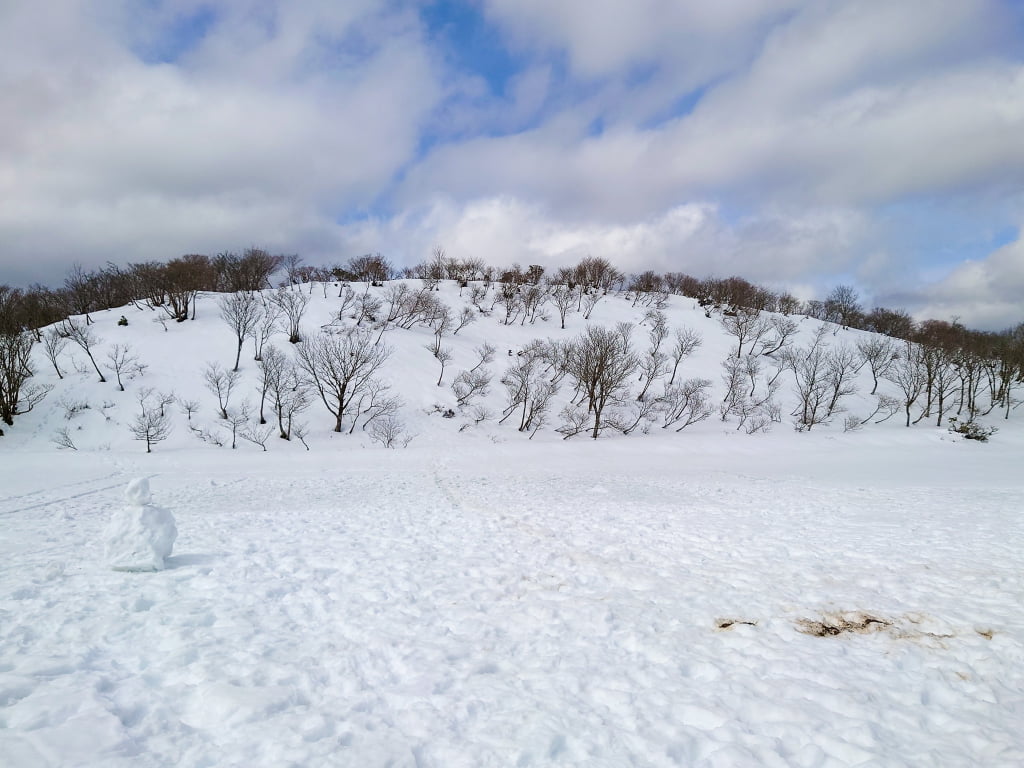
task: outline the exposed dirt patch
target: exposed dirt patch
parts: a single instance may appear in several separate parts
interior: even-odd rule
[[[861,612],[838,612],[823,615],[820,620],[808,619],[798,619],[796,622],[799,632],[819,637],[835,636],[846,633],[868,634],[884,630],[892,626],[893,622],[889,619],[875,615]]]
[[[835,611],[822,614],[821,619],[802,618],[794,621],[799,632],[818,637],[831,637],[847,634],[871,634],[883,632],[895,638],[915,641],[945,647],[944,640],[955,637],[953,632],[924,631],[925,626],[936,626],[935,622],[922,614],[912,613],[896,617],[891,617],[860,611]],[[978,634],[990,638],[991,630],[982,629]]]
[[[737,625],[757,626],[757,622],[748,620],[725,618],[715,619],[715,626],[717,630],[728,630]]]

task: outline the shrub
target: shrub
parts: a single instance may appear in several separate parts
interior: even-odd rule
[[[998,431],[997,427],[983,425],[971,420],[961,423],[954,417],[949,419],[949,432],[962,435],[965,439],[974,440],[981,442],[988,442],[988,439]]]

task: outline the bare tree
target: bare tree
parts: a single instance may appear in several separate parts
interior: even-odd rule
[[[767,333],[770,327],[766,319],[762,317],[759,311],[744,309],[740,309],[719,319],[724,330],[729,334],[735,336],[737,340],[736,357],[740,357],[744,346],[749,342],[752,349],[760,338]]]
[[[249,401],[245,400],[239,407],[228,409],[226,419],[231,431],[231,449],[237,449],[237,438],[243,433],[250,420],[251,416],[252,407]]]
[[[673,363],[670,379],[667,386],[671,387],[674,382],[679,366],[683,360],[691,355],[703,343],[701,335],[696,331],[687,327],[677,328],[674,335],[674,342],[670,352],[670,357]]]
[[[856,392],[855,380],[863,364],[859,359],[858,353],[845,344],[836,349],[831,350],[827,356],[825,376],[830,393],[825,418],[829,419],[837,409],[842,410],[839,405],[841,399]]]
[[[669,357],[661,351],[663,345],[669,334],[669,330],[664,313],[658,310],[650,310],[647,314],[646,320],[651,323],[648,335],[650,343],[650,347],[647,353],[639,356],[638,364],[641,372],[641,379],[643,385],[637,397],[637,401],[644,401],[651,385],[668,373],[668,363]]]
[[[59,379],[64,379],[58,364],[58,358],[67,346],[69,342],[68,338],[62,334],[57,326],[51,326],[42,334],[43,346],[47,357],[50,361]]]
[[[723,370],[722,379],[725,386],[725,394],[719,409],[720,418],[724,423],[731,414],[738,414],[742,412],[747,399],[745,383],[746,378],[743,361],[731,354],[722,363]]]
[[[587,413],[593,416],[592,437],[596,439],[602,430],[602,416],[609,405],[620,401],[628,390],[628,382],[638,365],[637,355],[633,352],[629,339],[629,325],[620,323],[616,329],[609,329],[602,326],[589,326],[571,345],[568,352],[567,371],[577,381],[577,390],[585,396],[587,401]]]
[[[872,396],[876,393],[880,377],[884,377],[891,367],[897,355],[897,349],[896,344],[891,338],[873,333],[871,336],[858,340],[856,346],[862,361],[869,366],[873,379],[873,387],[870,393]]]
[[[0,419],[7,425],[13,425],[14,416],[27,413],[44,398],[51,388],[47,386],[29,384],[34,372],[31,360],[31,349],[34,342],[32,332],[16,330],[5,330],[0,333]]]
[[[797,417],[796,428],[802,431],[811,429],[818,424],[825,423],[829,396],[829,383],[827,377],[827,349],[818,336],[808,349],[787,349],[785,355],[785,363],[794,375],[799,405],[793,415]]]
[[[59,448],[65,448],[77,451],[77,447],[70,435],[67,427],[62,427],[56,431],[51,441]]]
[[[150,390],[144,390],[139,393],[138,401],[141,410],[129,428],[135,440],[145,441],[147,454],[152,452],[152,446],[165,440],[171,432],[171,425],[168,413],[163,407],[154,407],[149,401]]]
[[[233,332],[237,341],[236,359],[232,370],[238,371],[242,349],[245,339],[256,332],[262,319],[262,303],[258,294],[246,292],[239,292],[221,297],[218,301],[221,318],[226,322]]]
[[[425,348],[431,352],[434,357],[440,364],[440,371],[436,386],[441,386],[444,372],[448,363],[450,362],[453,356],[452,350],[448,347],[436,346],[429,344]]]
[[[678,424],[676,431],[678,432],[690,425],[706,419],[711,415],[712,409],[707,392],[711,385],[711,380],[699,378],[690,378],[677,385],[669,385],[662,399],[663,405],[663,429]]]
[[[242,439],[260,446],[265,453],[267,450],[267,443],[274,431],[273,427],[249,424],[240,431],[239,435]]]
[[[279,329],[279,323],[282,313],[280,306],[270,298],[262,294],[258,294],[261,306],[260,318],[251,334],[254,344],[254,360],[258,361],[262,359],[264,346]]]
[[[297,361],[306,378],[320,396],[324,404],[335,419],[334,432],[342,432],[342,423],[350,408],[370,386],[377,372],[390,356],[391,351],[387,346],[374,344],[371,333],[361,328],[352,328],[340,333],[322,333],[297,348]]]
[[[906,422],[905,426],[909,427],[911,423],[911,409],[923,392],[926,385],[926,374],[924,368],[921,346],[907,340],[899,357],[884,376],[899,387],[903,395],[901,401],[906,413]]]
[[[508,404],[499,423],[503,422],[514,413],[520,413],[519,431],[535,433],[545,422],[551,400],[558,389],[557,385],[548,379],[546,375],[545,345],[537,339],[527,344],[503,376],[501,382],[506,388]]]
[[[768,319],[768,332],[775,333],[774,337],[762,341],[759,354],[766,356],[771,356],[788,346],[799,329],[798,323],[788,317],[773,316]]]
[[[265,424],[264,407],[268,398],[276,415],[279,435],[281,439],[290,440],[292,436],[298,414],[306,410],[312,403],[308,384],[300,375],[296,366],[288,360],[283,352],[271,346],[267,348],[260,366],[262,375],[259,423]]]
[[[307,306],[310,300],[308,296],[300,291],[290,290],[286,288],[280,288],[272,296],[272,300],[281,310],[286,320],[289,342],[296,344],[302,340],[301,331],[301,322]]]
[[[594,289],[587,293],[583,302],[584,305],[583,316],[585,320],[589,320],[595,307],[604,296],[604,292],[599,290]]]
[[[461,311],[452,333],[453,336],[458,334],[459,331],[477,320],[477,313],[470,307],[464,306]]]
[[[240,377],[240,371],[225,370],[217,363],[208,363],[203,373],[204,380],[207,388],[216,395],[221,418],[228,419],[228,407],[231,395]]]
[[[386,448],[406,447],[415,436],[408,433],[401,419],[393,415],[388,415],[372,423],[369,431],[371,438]]]
[[[123,380],[143,371],[146,367],[141,364],[137,354],[129,344],[116,344],[108,351],[106,367],[115,373],[116,380],[120,391],[125,391]]]
[[[833,289],[826,298],[824,304],[826,319],[839,324],[846,328],[855,323],[856,319],[863,313],[856,290],[849,285],[840,285]]]
[[[567,315],[577,301],[577,289],[564,284],[559,284],[553,286],[550,290],[550,297],[558,312],[561,325],[561,329],[565,330],[565,321]]]
[[[104,376],[92,354],[93,349],[100,341],[92,330],[75,322],[73,318],[67,318],[62,325],[62,331],[68,338],[85,352],[95,369],[101,383],[107,382]]]
[[[383,303],[377,296],[369,292],[369,284],[367,284],[367,290],[355,298],[355,307],[357,320],[356,325],[358,326],[362,325],[364,321],[371,324],[377,321],[377,317],[381,314]]]
[[[181,410],[186,416],[189,423],[191,423],[191,416],[199,410],[199,404],[198,400],[192,399],[186,400],[179,400],[179,406]]]

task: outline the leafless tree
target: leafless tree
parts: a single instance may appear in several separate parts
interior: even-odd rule
[[[246,338],[255,334],[263,318],[262,302],[259,294],[247,292],[240,292],[222,296],[218,301],[221,318],[228,324],[237,339],[237,351],[233,370],[238,371],[243,344]]]
[[[456,377],[452,384],[452,389],[456,396],[457,406],[462,407],[470,405],[476,398],[485,396],[488,394],[492,376],[488,368],[476,368],[472,370],[463,370]]]
[[[148,400],[151,390],[142,390],[138,397],[140,412],[129,428],[135,440],[145,441],[147,454],[152,452],[152,446],[165,440],[171,432],[171,426],[169,415],[164,408],[151,405]]]
[[[688,426],[706,419],[711,415],[712,409],[708,395],[708,390],[712,384],[710,380],[699,378],[690,378],[677,385],[670,385],[666,390],[662,399],[663,429],[679,424],[675,431],[679,432]]]
[[[727,333],[736,337],[737,341],[736,358],[741,357],[743,348],[748,342],[752,348],[757,344],[758,340],[768,332],[770,326],[767,320],[757,310],[739,309],[733,313],[725,315],[719,319],[723,328]]]
[[[363,293],[357,296],[355,301],[356,325],[361,326],[365,320],[369,325],[376,322],[381,313],[383,306],[383,302],[375,295],[369,292],[369,284],[367,284],[367,290]]]
[[[592,437],[596,439],[602,430],[602,416],[609,405],[620,401],[628,392],[628,382],[638,365],[637,355],[633,351],[629,340],[628,325],[621,324],[613,330],[600,326],[590,326],[572,343],[568,353],[567,372],[577,381],[577,390],[587,398],[587,413],[593,416]]]
[[[42,335],[43,347],[47,356],[54,368],[60,380],[63,376],[58,364],[58,358],[67,346],[69,342],[68,338],[62,334],[57,326],[50,326]]]
[[[86,326],[80,324],[71,318],[67,318],[62,325],[61,330],[68,338],[85,352],[95,369],[101,383],[105,384],[106,380],[92,353],[93,349],[100,341],[94,332]]]
[[[829,397],[825,418],[830,419],[836,410],[842,410],[839,403],[843,398],[856,392],[856,378],[863,364],[855,350],[845,344],[837,348],[830,350],[827,356],[825,364],[826,368],[825,375],[829,390]]]
[[[790,318],[773,316],[767,319],[768,328],[765,333],[774,333],[774,337],[766,339],[761,342],[761,348],[758,354],[766,356],[771,356],[788,346],[792,341],[799,328],[798,323]]]
[[[476,321],[477,319],[477,314],[471,307],[463,306],[451,335],[457,335],[460,330]]]
[[[7,425],[13,425],[14,417],[28,412],[43,399],[50,390],[49,386],[31,384],[29,381],[34,374],[31,358],[31,349],[34,342],[32,332],[17,330],[5,330],[0,333],[0,419]]]
[[[644,401],[651,385],[668,373],[668,365],[669,357],[661,351],[663,345],[669,334],[669,330],[664,313],[658,310],[650,310],[647,314],[645,321],[650,323],[649,335],[650,347],[646,354],[639,355],[638,363],[643,384],[637,397],[637,401]]]
[[[555,306],[558,312],[561,325],[561,329],[565,330],[565,323],[567,315],[577,302],[577,289],[564,284],[557,284],[550,287],[550,300]]]
[[[435,346],[432,344],[427,344],[426,349],[431,352],[434,357],[440,364],[440,370],[439,377],[436,383],[437,386],[441,386],[444,372],[448,363],[452,360],[453,354],[451,348],[440,346]]]
[[[389,415],[374,422],[369,429],[371,439],[388,449],[396,448],[400,445],[405,448],[415,436],[407,432],[403,421],[395,415]]]
[[[817,339],[808,349],[787,349],[785,355],[785,363],[794,375],[799,405],[792,415],[797,416],[796,427],[800,431],[811,430],[815,425],[827,422],[827,409],[829,398],[829,383],[827,377],[827,364],[828,352],[826,346]]]
[[[378,379],[372,379],[350,409],[351,419],[349,434],[353,433],[362,418],[362,424],[361,428],[365,430],[379,419],[391,415],[396,415],[402,405],[400,398],[391,395],[390,386]]]
[[[307,382],[293,363],[288,360],[284,353],[272,346],[266,349],[263,360],[260,364],[261,374],[261,400],[259,416],[259,424],[265,423],[264,407],[268,398],[277,419],[279,438],[290,441],[297,415],[307,409],[311,404],[311,398]]]
[[[926,375],[924,367],[923,356],[920,345],[907,340],[904,344],[899,357],[884,376],[898,386],[902,393],[901,403],[906,411],[906,427],[911,426],[911,409],[923,392],[926,385]]]
[[[377,372],[390,356],[391,351],[386,345],[374,344],[372,336],[365,328],[351,328],[339,333],[321,333],[297,348],[297,361],[307,380],[319,395],[330,413],[335,417],[334,432],[341,432],[343,420],[351,407],[370,386]]]
[[[199,404],[198,400],[192,399],[187,400],[179,400],[179,406],[182,412],[187,416],[187,420],[191,423],[191,416],[199,410]]]
[[[267,450],[267,443],[275,430],[272,427],[255,424],[247,424],[239,433],[239,437],[247,441],[260,446],[265,453]]]
[[[258,292],[260,304],[260,318],[250,334],[253,339],[254,347],[254,360],[258,361],[262,359],[264,346],[279,329],[279,323],[282,313],[281,308],[274,300]]]
[[[483,342],[475,351],[478,356],[478,362],[468,371],[472,373],[476,371],[483,366],[490,364],[494,358],[495,350],[494,346],[487,342]]]
[[[519,432],[530,431],[535,432],[545,422],[551,399],[557,391],[557,385],[552,383],[545,374],[546,366],[544,347],[542,342],[535,340],[526,345],[503,376],[501,382],[506,388],[508,404],[499,423],[503,422],[514,413],[520,413]]]
[[[217,363],[210,362],[204,370],[203,375],[206,386],[217,398],[221,418],[228,419],[228,407],[231,395],[240,378],[240,371],[226,370]]]
[[[295,291],[284,288],[280,288],[272,296],[272,300],[281,310],[286,320],[289,342],[296,344],[302,340],[301,331],[301,322],[310,298],[300,291]]]
[[[725,359],[722,364],[723,369],[722,380],[725,386],[725,394],[719,409],[720,418],[724,423],[730,415],[742,412],[747,399],[745,383],[746,379],[743,361],[730,353],[730,356]]]
[[[548,298],[548,294],[544,288],[534,283],[529,283],[521,287],[520,294],[520,303],[522,310],[522,319],[520,323],[523,326],[528,319],[532,325],[537,318],[539,312],[541,316],[546,318],[546,314],[541,311]]]
[[[68,427],[63,427],[58,429],[51,440],[59,448],[65,448],[77,451],[77,447],[69,433]]]
[[[472,306],[481,314],[485,316],[490,316],[490,310],[485,304],[488,292],[488,285],[473,285],[470,289],[469,299]]]
[[[129,344],[116,344],[108,351],[106,367],[115,373],[116,380],[120,391],[125,391],[123,380],[142,372],[146,367],[140,363],[139,356]]]
[[[871,336],[858,340],[856,346],[863,363],[868,365],[873,377],[873,387],[870,393],[872,396],[876,393],[880,377],[884,377],[892,365],[897,355],[896,343],[890,338],[873,333]]]
[[[582,304],[584,304],[583,317],[585,320],[589,320],[595,307],[604,296],[604,292],[599,290],[594,289],[587,293],[586,294]]]
[[[395,270],[391,263],[379,253],[375,253],[352,258],[346,263],[346,271],[351,275],[351,279],[361,282],[372,283],[382,283],[390,279]]]
[[[858,295],[855,289],[847,285],[840,285],[833,289],[826,298],[824,304],[826,319],[848,329],[862,313]]]
[[[673,364],[670,379],[667,386],[671,388],[677,374],[678,368],[682,361],[691,355],[703,343],[700,333],[688,327],[681,327],[676,329],[674,336],[674,342],[669,355]]]
[[[249,401],[245,399],[240,406],[228,409],[226,420],[231,432],[231,447],[233,450],[237,448],[237,439],[245,432],[251,418],[252,412],[252,407]]]

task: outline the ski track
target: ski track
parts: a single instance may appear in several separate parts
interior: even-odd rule
[[[9,498],[41,500],[6,512],[0,578],[0,751],[5,766],[298,766],[330,764],[416,766],[655,766],[1024,765],[1024,638],[1021,524],[1003,511],[1022,508],[1017,491],[836,490],[805,483],[702,477],[698,482],[579,472],[482,473],[443,463],[404,473],[329,471],[216,478],[164,474],[153,484],[154,500],[174,512],[181,533],[167,571],[151,574],[112,573],[100,563],[102,526],[121,497],[112,475]],[[886,631],[818,638],[797,631],[799,619],[819,619],[829,611],[865,611],[893,622]]]

